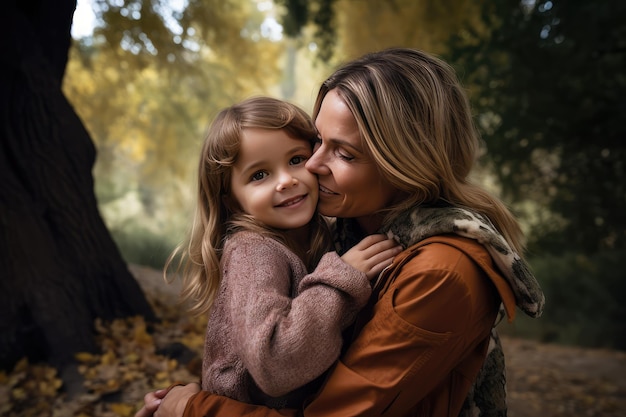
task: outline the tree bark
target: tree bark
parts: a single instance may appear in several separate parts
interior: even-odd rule
[[[77,351],[95,352],[94,319],[98,317],[107,320],[139,314],[153,321],[154,314],[139,286],[125,264],[99,213],[94,192],[92,172],[96,152],[88,133],[61,90],[71,40],[70,31],[76,0],[10,0],[3,4],[0,22],[0,318],[0,368],[9,369],[24,355],[32,361],[45,361],[59,368],[72,364]]]

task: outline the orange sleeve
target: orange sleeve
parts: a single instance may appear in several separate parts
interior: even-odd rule
[[[189,398],[183,417],[233,416],[242,417],[284,417],[289,416],[294,417],[298,415],[297,410],[289,409],[279,410],[257,405],[253,405],[210,393],[206,391],[200,391]]]

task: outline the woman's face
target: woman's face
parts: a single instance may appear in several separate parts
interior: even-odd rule
[[[382,216],[374,214],[379,210],[390,206],[399,193],[382,177],[375,162],[364,145],[355,119],[346,104],[338,95],[335,90],[330,90],[324,98],[315,123],[318,133],[318,139],[313,156],[306,163],[307,169],[318,175],[320,188],[318,208],[322,215],[345,218],[357,218],[366,231],[371,233],[380,226]]]

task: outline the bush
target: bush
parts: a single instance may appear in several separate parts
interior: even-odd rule
[[[552,342],[590,347],[604,347],[626,350],[626,310],[623,305],[626,288],[626,275],[623,263],[624,250],[603,251],[591,256],[575,253],[531,259],[530,263],[546,294],[546,306],[543,316],[539,319],[530,319],[520,314],[513,325],[500,325],[499,329],[501,333],[536,339],[546,342]]]
[[[166,237],[162,236],[140,226],[130,227],[127,225],[123,228],[111,230],[111,234],[126,262],[159,269],[163,268],[165,261],[175,246],[179,242],[171,242]]]

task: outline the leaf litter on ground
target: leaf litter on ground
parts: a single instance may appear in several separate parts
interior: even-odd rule
[[[165,387],[175,382],[199,381],[206,320],[188,314],[186,308],[178,302],[179,285],[165,283],[160,271],[130,264],[131,271],[141,285],[159,320],[155,323],[146,323],[142,317],[132,317],[106,322],[97,319],[94,326],[100,350],[98,354],[82,352],[77,354],[78,372],[82,379],[82,391],[69,396],[56,369],[45,364],[30,363],[25,359],[20,360],[11,372],[0,372],[0,416],[15,417],[131,417],[143,403],[143,397],[149,391]],[[509,417],[558,417],[562,416],[619,417],[626,415],[626,352],[602,349],[589,349],[548,344],[502,336],[506,358]]]

